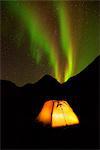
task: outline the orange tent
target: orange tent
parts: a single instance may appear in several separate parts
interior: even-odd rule
[[[79,124],[79,120],[75,113],[73,111],[69,104],[68,105],[67,101],[61,100],[57,101],[59,100],[50,100],[45,102],[41,111],[37,117],[37,119],[38,121],[43,123],[45,125],[51,125],[53,127],[58,127],[70,125]]]

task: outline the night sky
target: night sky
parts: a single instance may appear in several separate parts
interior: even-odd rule
[[[33,83],[37,81],[46,74],[50,74],[62,83],[63,82],[67,81],[70,77],[75,75],[81,71],[97,57],[100,53],[100,2],[98,1],[80,1],[47,1],[49,2],[43,1],[1,1],[1,46],[1,79],[4,79],[12,81],[17,85],[20,86],[24,85],[28,83]]]

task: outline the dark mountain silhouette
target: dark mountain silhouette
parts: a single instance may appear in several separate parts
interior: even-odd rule
[[[34,84],[38,84],[42,85],[43,84],[48,87],[48,84],[50,84],[50,86],[57,86],[58,85],[59,87],[60,84],[56,79],[51,76],[47,74],[44,76],[37,82]]]
[[[49,75],[46,75],[43,77],[37,82],[33,84],[29,84],[24,86],[23,88],[28,90],[28,91],[33,93],[33,95],[45,95],[43,96],[48,95],[54,95],[58,93],[59,92],[55,92],[58,91],[61,85],[60,84],[58,81]],[[33,90],[34,92],[35,93],[32,92]]]
[[[13,83],[9,81],[1,80],[0,85],[1,83],[1,97],[2,125],[1,123],[2,131],[2,148],[60,148],[97,148],[100,146],[99,143],[99,87],[99,79],[100,55],[94,61],[81,72],[75,76],[70,78],[67,82],[61,84],[55,79],[48,75],[46,75],[41,79],[37,82],[33,84],[27,84],[22,87],[18,87]],[[75,113],[76,113],[80,120],[80,125],[68,127],[57,128],[53,129],[49,127],[44,127],[35,122],[34,121],[35,117],[37,116],[41,109],[45,101],[49,100],[51,99],[62,99],[67,101],[73,109]]]

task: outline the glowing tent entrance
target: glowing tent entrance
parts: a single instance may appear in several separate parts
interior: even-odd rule
[[[38,121],[43,123],[45,125],[51,125],[53,127],[58,127],[70,125],[79,124],[79,122],[78,118],[70,106],[66,101],[62,100],[56,101],[58,100],[50,100],[46,102],[45,102],[42,109],[37,118]]]

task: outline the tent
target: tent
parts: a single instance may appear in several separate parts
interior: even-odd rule
[[[78,118],[70,106],[67,102],[68,101],[62,100],[49,100],[45,102],[42,108],[42,109],[37,117],[37,120],[45,125],[50,125],[52,127],[56,127],[67,126],[77,124],[79,124],[79,120]]]

